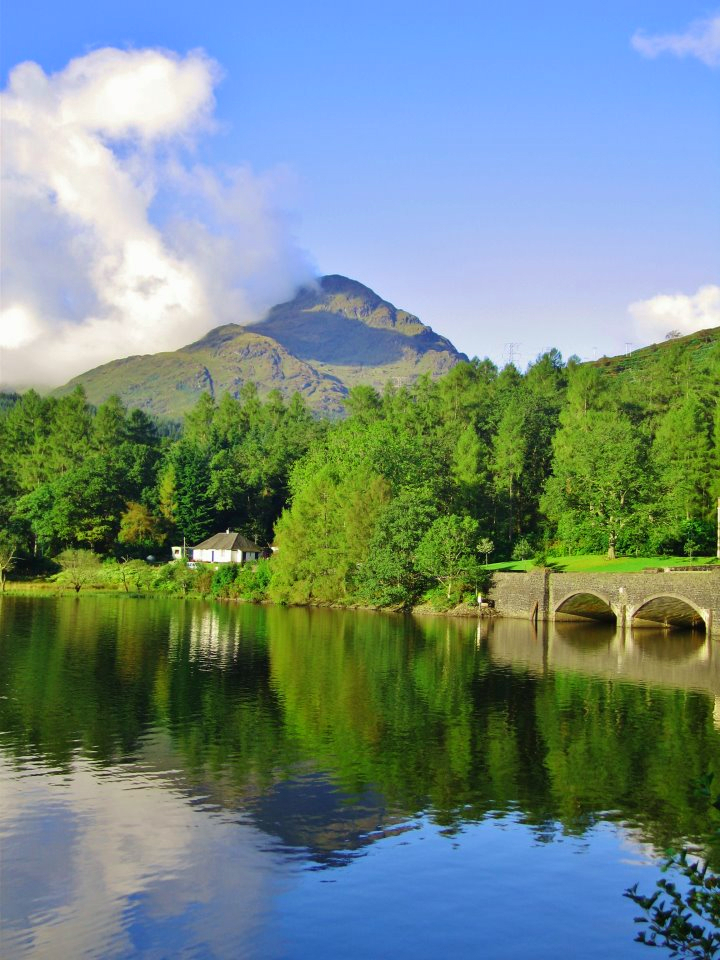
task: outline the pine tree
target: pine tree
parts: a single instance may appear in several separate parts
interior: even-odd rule
[[[213,524],[213,516],[209,496],[210,472],[206,454],[200,447],[188,440],[181,440],[174,449],[172,457],[175,493],[175,522],[178,532],[191,545],[198,544],[210,534]]]

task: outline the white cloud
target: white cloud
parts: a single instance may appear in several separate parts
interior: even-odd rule
[[[720,285],[704,285],[693,296],[680,293],[660,295],[630,304],[628,309],[635,322],[639,334],[649,340],[660,340],[669,332],[675,330],[682,334],[686,334],[703,329],[720,326]]]
[[[720,14],[704,20],[697,20],[691,23],[687,30],[681,34],[647,35],[639,30],[632,38],[632,47],[646,57],[653,58],[663,53],[669,53],[678,57],[695,57],[708,66],[713,67],[720,66]]]
[[[15,349],[33,342],[41,332],[41,328],[32,314],[23,305],[13,304],[0,312],[0,349]]]
[[[311,275],[307,257],[297,246],[280,202],[289,176],[282,168],[259,176],[245,167],[218,172],[186,161],[194,142],[213,128],[214,88],[221,74],[217,65],[200,51],[181,57],[167,51],[102,49],[70,62],[63,71],[47,76],[35,62],[16,66],[2,95],[3,137],[2,229],[4,310],[0,318],[3,385],[56,385],[95,365],[130,354],[179,348],[219,323],[252,321]],[[164,221],[159,223],[152,204],[163,207]],[[177,212],[192,208],[192,217]]]

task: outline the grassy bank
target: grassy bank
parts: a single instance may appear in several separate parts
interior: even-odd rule
[[[167,593],[150,587],[146,589],[133,589],[125,590],[122,585],[100,584],[84,584],[78,594],[71,585],[54,582],[50,579],[31,579],[29,580],[8,580],[5,585],[4,595],[51,596],[115,595],[132,596],[167,596]]]
[[[586,572],[591,573],[604,572],[611,573],[640,572],[648,568],[694,566],[717,564],[720,568],[720,560],[714,557],[698,557],[690,559],[686,557],[621,557],[611,560],[599,555],[578,555],[576,556],[552,557],[547,558],[547,566],[554,571],[574,573]],[[537,568],[537,563],[531,559],[522,561],[503,561],[489,564],[487,569],[503,572],[508,571],[526,571]]]

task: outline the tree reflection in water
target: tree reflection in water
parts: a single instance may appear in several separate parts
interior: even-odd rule
[[[710,770],[720,775],[720,740],[714,721],[715,699],[720,693],[716,668],[701,640],[644,634],[623,639],[609,629],[566,624],[543,635],[524,623],[482,624],[438,618],[423,619],[352,612],[89,597],[36,600],[4,598],[0,658],[2,752],[18,762],[29,754],[68,770],[79,752],[101,765],[143,756],[191,789],[201,787],[221,808],[237,810],[288,844],[310,848],[321,861],[335,862],[388,831],[409,829],[421,812],[452,832],[485,818],[511,813],[531,826],[544,842],[559,832],[581,834],[601,819],[627,823],[641,839],[662,847],[680,838],[702,843],[707,836],[707,813],[691,784]]]

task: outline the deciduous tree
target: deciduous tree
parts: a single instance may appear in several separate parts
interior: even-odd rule
[[[16,554],[17,548],[17,540],[13,536],[6,532],[0,532],[0,592],[4,592],[7,575],[14,568],[17,558]]]
[[[94,580],[101,562],[99,556],[90,550],[77,548],[69,548],[57,556],[56,560],[62,568],[61,577],[72,585],[76,593],[80,593],[81,587]]]
[[[453,586],[462,582],[472,581],[479,573],[477,552],[478,530],[478,523],[474,518],[451,515],[437,518],[419,543],[416,553],[417,567],[428,576],[447,586],[447,599],[452,597]]]
[[[619,538],[627,528],[640,523],[646,503],[647,473],[644,461],[645,444],[634,424],[620,413],[590,411],[579,420],[567,424],[557,435],[553,473],[546,485],[543,507],[550,519],[556,523],[560,538],[570,548],[592,549],[604,541],[609,558],[615,557]]]

